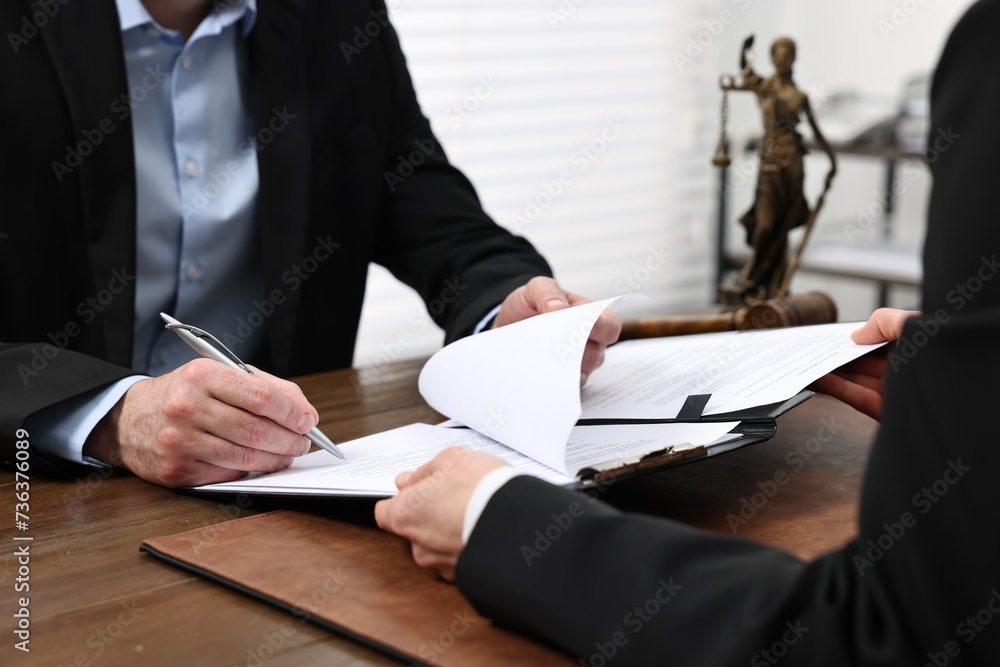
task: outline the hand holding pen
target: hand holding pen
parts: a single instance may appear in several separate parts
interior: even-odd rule
[[[166,328],[172,330],[180,336],[182,340],[203,357],[216,360],[230,367],[252,375],[253,371],[226,346],[211,334],[199,328],[184,324],[162,312],[161,317],[166,323]],[[347,459],[336,445],[315,426],[305,435],[309,440],[325,450],[341,459]]]
[[[196,359],[171,372],[155,378],[141,380],[131,386],[93,430],[87,439],[83,453],[100,461],[127,468],[146,480],[169,487],[193,486],[239,479],[249,472],[269,472],[287,468],[295,458],[309,452],[310,442],[306,436],[318,424],[318,413],[295,384],[260,371],[237,373],[223,364],[210,359]]]

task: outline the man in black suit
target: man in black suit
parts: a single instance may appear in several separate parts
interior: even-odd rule
[[[449,164],[420,109],[383,1],[257,0],[125,0],[78,3],[59,0],[24,0],[0,6],[0,23],[9,46],[0,57],[0,78],[6,88],[0,108],[0,134],[6,158],[0,162],[0,397],[0,461],[14,461],[17,428],[31,432],[31,471],[77,470],[72,463],[119,463],[149,480],[170,486],[201,484],[284,467],[310,447],[304,435],[319,417],[295,385],[268,374],[291,376],[350,366],[369,262],[379,262],[420,293],[449,340],[582,300],[557,286],[544,259],[525,240],[501,230],[484,212],[469,181]],[[262,371],[250,376],[177,350],[178,343],[157,319],[161,309],[212,331]],[[605,345],[617,337],[618,323],[608,317],[589,345],[583,377],[600,363]]]
[[[479,483],[501,470],[494,459],[448,451],[426,467],[400,477],[401,495],[376,506],[379,524],[412,540],[415,559],[453,579],[480,612],[508,626],[547,639],[590,665],[906,665],[996,665],[1000,654],[1000,537],[996,517],[1000,456],[995,425],[1000,369],[1000,205],[996,185],[1000,152],[1000,88],[984,79],[984,73],[1000,71],[1000,0],[980,0],[956,27],[939,64],[932,91],[932,127],[928,156],[934,179],[924,259],[923,315],[880,310],[856,336],[868,341],[899,338],[889,357],[872,357],[825,380],[821,388],[882,419],[871,454],[861,502],[859,536],[843,548],[807,563],[776,549],[733,537],[704,533],[674,522],[621,513],[603,503],[578,503],[579,496],[529,477],[512,477],[493,494],[478,517],[466,515],[466,507],[482,502]],[[582,512],[541,557],[527,564],[520,548],[574,503]],[[657,612],[636,625],[636,609],[655,597]],[[450,462],[448,474],[431,475]],[[423,503],[407,503],[418,492]]]

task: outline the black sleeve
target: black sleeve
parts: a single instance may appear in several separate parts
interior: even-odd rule
[[[136,372],[132,370],[102,361],[94,357],[43,343],[0,343],[0,418],[0,465],[9,466],[15,461],[16,430],[27,427],[30,435],[30,418],[36,414],[59,403],[107,386]],[[42,474],[74,474],[83,471],[84,467],[45,454],[36,448],[31,448],[31,472]]]
[[[626,514],[530,478],[516,478],[499,491],[486,508],[458,564],[458,585],[480,611],[500,622],[551,641],[590,664],[765,665],[991,665],[1000,653],[1000,538],[995,515],[1000,458],[995,424],[1000,372],[1000,203],[995,182],[1000,151],[1000,89],[988,78],[1000,69],[1000,0],[982,0],[959,23],[942,57],[933,87],[929,160],[935,181],[925,253],[924,315],[909,321],[890,361],[883,423],[873,448],[863,488],[858,539],[808,564],[778,550],[732,537],[708,534],[668,521]],[[579,515],[539,557],[530,557],[537,533],[565,517],[574,502]]]
[[[529,242],[502,229],[485,213],[470,181],[450,164],[419,106],[395,32],[390,25],[379,37],[392,77],[392,94],[395,113],[390,144],[385,163],[385,198],[375,259],[420,293],[437,324],[446,330],[446,343],[470,332],[481,318],[516,288],[536,276],[551,276],[551,269]],[[385,11],[382,1],[376,0],[375,11]]]

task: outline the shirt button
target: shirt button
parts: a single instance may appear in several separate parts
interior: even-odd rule
[[[188,160],[185,164],[184,168],[185,172],[188,176],[193,177],[198,174],[198,166],[195,161]]]
[[[195,264],[189,264],[185,270],[185,277],[189,280],[194,280],[199,277],[200,273],[200,268]]]
[[[190,69],[192,62],[191,57],[187,55],[183,55],[180,61],[182,68],[186,70]]]

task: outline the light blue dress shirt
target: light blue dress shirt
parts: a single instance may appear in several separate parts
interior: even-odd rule
[[[158,312],[167,312],[184,322],[198,326],[228,340],[240,357],[252,357],[265,342],[266,322],[245,339],[236,334],[239,318],[247,316],[265,292],[255,216],[258,176],[254,126],[250,106],[246,38],[256,18],[256,0],[218,2],[185,43],[181,34],[158,25],[139,0],[117,0],[127,73],[135,155],[137,196],[137,263],[135,332],[132,365],[135,370],[155,376],[168,372],[198,356],[179,337],[164,328]],[[33,420],[36,444],[47,452],[81,463],[84,441],[97,423],[132,385],[147,376],[138,375],[46,410],[42,419]]]
[[[254,312],[253,301],[262,299],[265,292],[255,214],[258,179],[255,132],[250,105],[246,38],[256,19],[256,0],[228,0],[217,2],[186,43],[181,34],[158,25],[139,0],[116,0],[123,40],[135,151],[137,198],[137,267],[133,369],[148,375],[136,375],[49,408],[31,420],[34,445],[60,458],[95,465],[104,465],[82,455],[84,443],[95,426],[136,382],[172,371],[197,356],[179,337],[163,328],[160,311],[215,334],[243,358],[253,357],[266,342],[266,321],[245,338],[238,322]],[[475,334],[487,326],[500,310],[498,305],[475,327]]]

